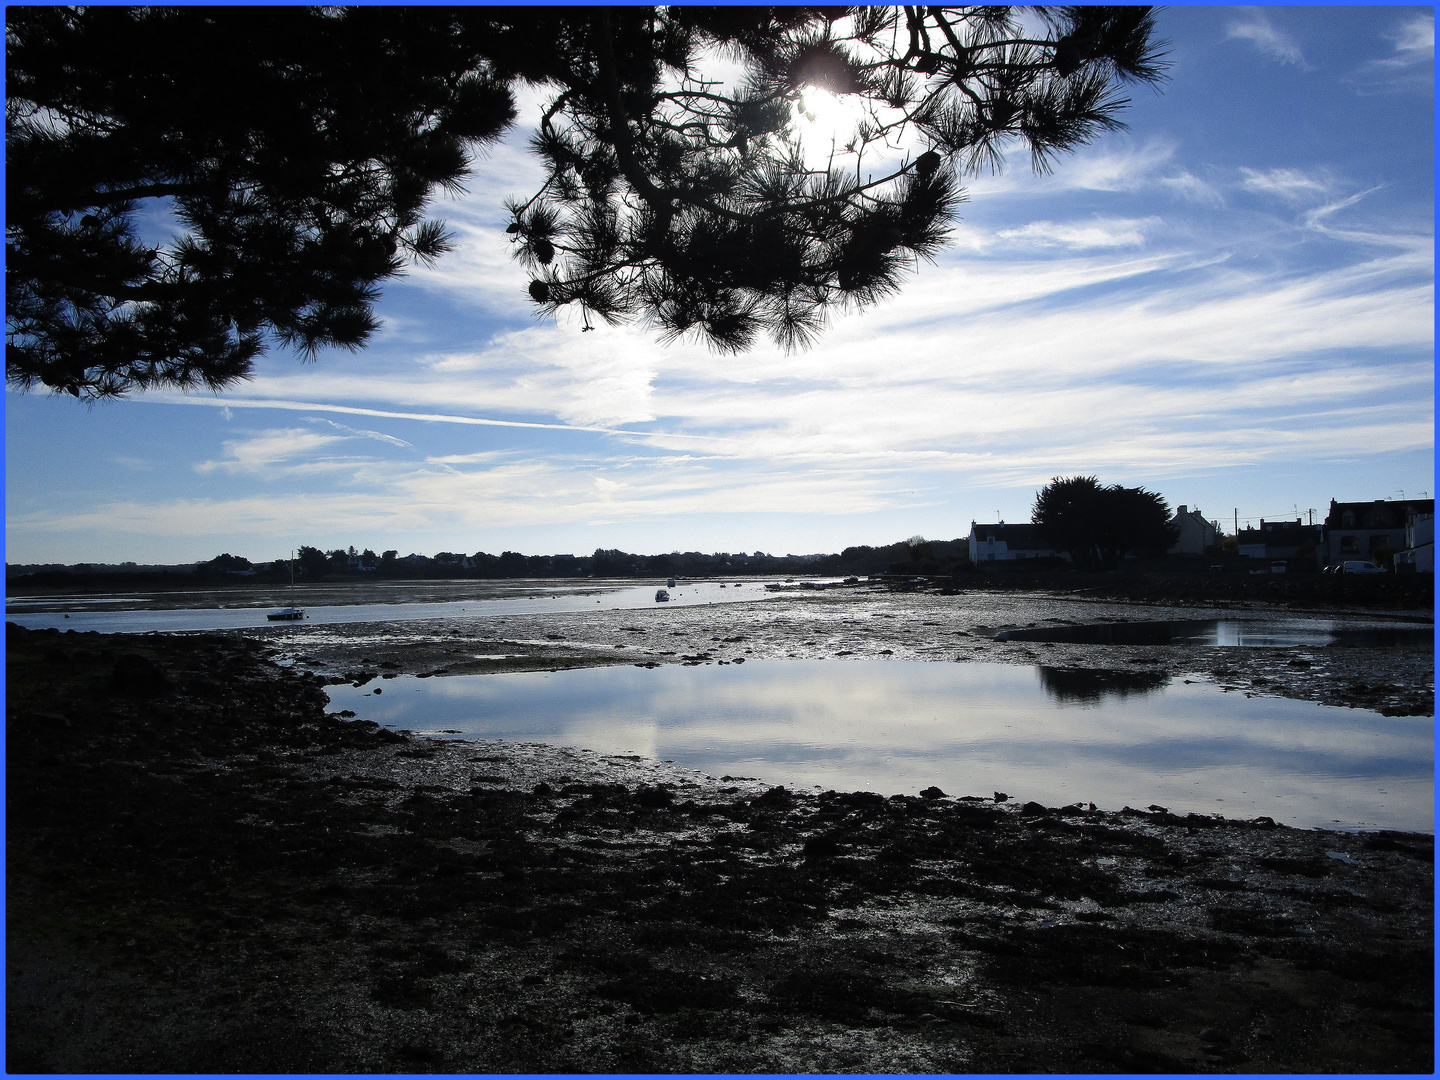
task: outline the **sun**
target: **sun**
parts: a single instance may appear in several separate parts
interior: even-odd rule
[[[854,153],[862,149],[858,144],[847,150],[856,140],[856,133],[862,122],[868,122],[872,130],[880,123],[891,124],[892,128],[883,141],[873,141],[865,148],[862,169],[893,168],[910,155],[923,151],[918,133],[911,125],[903,124],[904,113],[861,94],[839,94],[814,86],[805,86],[795,106],[795,121],[792,128],[801,145],[803,159],[807,168],[823,170],[829,166],[851,170],[857,168]]]
[[[796,106],[796,132],[801,142],[806,166],[813,168],[824,168],[833,154],[838,161],[854,138],[857,126],[868,115],[865,99],[859,95],[839,95],[817,87],[807,86],[802,91]]]

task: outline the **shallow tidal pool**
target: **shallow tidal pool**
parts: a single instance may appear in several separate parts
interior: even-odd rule
[[[952,796],[997,793],[1054,806],[1083,801],[1108,809],[1162,805],[1176,813],[1218,813],[1228,817],[1267,816],[1296,827],[1433,831],[1433,718],[1399,717],[1293,700],[1252,697],[1159,674],[1079,671],[984,663],[788,660],[727,665],[589,668],[561,671],[421,678],[411,676],[327,688],[334,709],[428,736],[495,739],[579,747],[607,754],[635,754],[676,762],[714,776],[744,776],[790,787],[911,793],[936,785]]]

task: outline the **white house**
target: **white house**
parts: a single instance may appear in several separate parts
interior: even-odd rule
[[[1212,549],[1218,544],[1218,523],[1204,520],[1198,508],[1190,511],[1184,503],[1177,507],[1171,523],[1179,529],[1178,540],[1166,553],[1173,555],[1180,554],[1201,555],[1206,553],[1207,549]]]
[[[978,524],[973,521],[968,540],[969,556],[972,564],[1046,557],[1061,557],[1068,560],[1069,556],[1046,545],[1040,535],[1039,527],[1032,524]]]
[[[1395,555],[1396,570],[1406,567],[1420,573],[1434,573],[1434,515],[1411,508],[1407,514],[1405,540],[1406,548]]]

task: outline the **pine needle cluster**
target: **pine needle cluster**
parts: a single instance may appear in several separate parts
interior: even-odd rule
[[[309,358],[322,348],[360,349],[376,331],[379,287],[411,264],[439,259],[454,242],[425,209],[434,192],[460,190],[476,153],[514,122],[513,88],[523,81],[553,92],[530,145],[546,167],[541,188],[507,203],[515,252],[531,273],[527,297],[543,315],[568,307],[609,322],[644,321],[667,340],[694,336],[727,353],[745,349],[765,335],[789,349],[812,343],[832,310],[870,306],[898,289],[908,271],[941,251],[969,174],[999,165],[1009,142],[1027,145],[1036,169],[1118,123],[1123,82],[1156,83],[1164,76],[1149,7],[937,7],[244,8],[16,7],[7,8],[7,382],[97,399],[158,386],[219,389],[246,377],[271,342]],[[820,169],[808,164],[795,120],[807,94],[822,90],[862,102],[864,117]],[[177,233],[161,244],[141,224],[169,216]],[[716,78],[717,59],[740,75]]]

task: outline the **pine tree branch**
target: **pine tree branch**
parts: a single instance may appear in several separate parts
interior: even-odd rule
[[[669,215],[673,208],[670,195],[655,185],[635,155],[633,138],[621,96],[614,47],[612,22],[607,8],[600,7],[595,21],[598,27],[596,42],[599,71],[604,87],[612,137],[617,159],[627,179],[650,207],[658,213]]]

